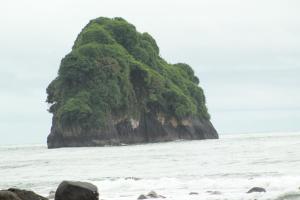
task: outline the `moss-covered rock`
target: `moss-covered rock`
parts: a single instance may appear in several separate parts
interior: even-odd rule
[[[160,57],[158,46],[153,38],[147,33],[139,33],[133,25],[121,18],[110,19],[101,17],[90,21],[77,37],[71,52],[62,59],[57,78],[51,82],[47,89],[47,101],[50,105],[49,111],[53,114],[53,122],[51,132],[48,138],[48,147],[75,146],[87,146],[128,143],[162,141],[182,138],[189,139],[218,138],[217,134],[209,121],[210,117],[205,106],[205,97],[202,89],[198,86],[199,80],[190,66],[184,63],[170,64]],[[199,125],[198,129],[195,124]],[[183,123],[188,121],[188,124]]]

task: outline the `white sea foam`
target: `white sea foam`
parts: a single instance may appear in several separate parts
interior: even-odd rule
[[[115,147],[47,149],[44,145],[10,146],[0,146],[0,189],[15,187],[26,189],[31,189],[46,196],[50,191],[55,190],[58,184],[63,180],[73,180],[88,181],[97,185],[100,191],[100,198],[108,200],[134,200],[141,194],[145,194],[153,190],[169,199],[180,200],[184,199],[229,200],[248,200],[252,199],[263,200],[293,200],[300,199],[300,133],[285,133],[275,134],[269,133],[267,134],[225,135],[218,140],[190,141],[179,141],[175,142],[128,146]],[[265,193],[245,193],[254,186],[263,187],[268,191]],[[199,195],[189,195],[190,192],[197,192]]]

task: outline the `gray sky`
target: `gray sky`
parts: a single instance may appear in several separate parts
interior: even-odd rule
[[[133,0],[63,0],[28,0],[24,1],[10,0],[0,0],[0,88],[1,92],[0,101],[0,144],[45,143],[50,130],[51,122],[51,115],[46,111],[48,107],[45,102],[46,96],[45,89],[51,80],[56,76],[61,58],[69,52],[77,35],[89,20],[101,16],[112,17],[119,16],[134,24],[140,32],[148,32],[156,39],[161,51],[161,56],[171,63],[185,62],[191,65],[199,77],[207,98],[209,110],[215,127],[221,134],[232,133],[300,131],[300,11],[300,0],[294,0],[153,0],[149,1]]]

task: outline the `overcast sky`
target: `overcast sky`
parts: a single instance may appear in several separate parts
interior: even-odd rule
[[[160,48],[161,56],[171,63],[185,62],[191,65],[200,79],[200,84],[204,89],[207,99],[207,104],[213,123],[220,134],[233,133],[300,131],[300,0],[153,0],[149,1],[135,0],[30,0],[23,1],[11,0],[1,0],[0,5],[0,112],[0,144],[45,143],[51,127],[51,115],[46,111],[49,106],[45,103],[46,95],[45,90],[50,81],[56,77],[61,58],[69,52],[77,35],[89,20],[100,16],[113,17],[119,16],[134,24],[138,31],[150,33],[156,40]]]

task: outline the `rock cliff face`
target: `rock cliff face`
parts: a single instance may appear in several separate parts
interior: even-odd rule
[[[62,60],[57,78],[51,82],[47,89],[47,101],[50,105],[49,112],[53,114],[52,129],[47,141],[49,148],[89,146],[119,145],[126,144],[168,141],[180,139],[215,139],[219,136],[210,121],[210,117],[205,106],[205,97],[202,89],[198,85],[200,80],[195,76],[191,67],[185,63],[171,64],[167,63],[159,54],[159,49],[154,39],[147,33],[138,33],[134,26],[121,18],[98,18],[90,21],[78,36],[70,53]]]

